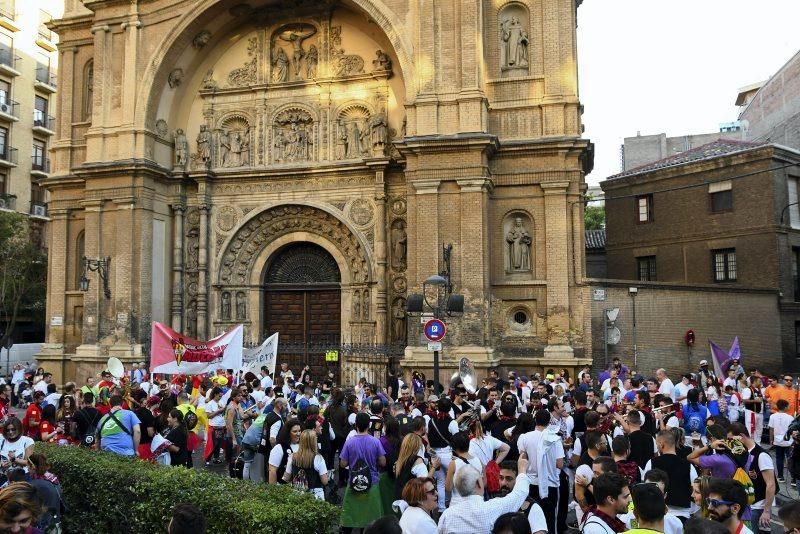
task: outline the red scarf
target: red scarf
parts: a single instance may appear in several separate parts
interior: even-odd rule
[[[589,509],[585,515],[583,516],[582,527],[585,526],[590,515],[596,516],[604,522],[617,533],[621,533],[628,530],[625,524],[620,520],[615,517],[608,516],[594,505],[589,508]]]

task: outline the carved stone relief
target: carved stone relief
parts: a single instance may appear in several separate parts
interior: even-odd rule
[[[349,210],[349,217],[358,227],[364,227],[368,225],[372,222],[374,214],[374,209],[372,203],[366,199],[356,199],[351,202]]]
[[[389,55],[379,49],[376,52],[376,59],[372,60],[373,66],[373,72],[389,72],[391,75],[392,69],[392,61]]]
[[[341,26],[331,27],[331,57],[334,73],[336,77],[343,77],[351,75],[364,73],[364,60],[361,56],[353,54],[346,54],[342,47],[341,34],[342,30]]]
[[[407,282],[405,276],[401,275],[394,276],[392,283],[392,288],[396,293],[401,294],[405,294],[407,290]]]
[[[212,68],[207,71],[207,72],[202,81],[201,86],[202,90],[217,90],[219,87],[218,83],[214,79],[214,69]]]
[[[241,291],[236,293],[236,320],[242,321],[247,319],[247,301],[245,292]]]
[[[285,163],[314,160],[314,121],[310,114],[304,110],[299,109],[285,110],[276,119],[273,126],[273,153],[275,161]]]
[[[238,87],[250,85],[257,83],[257,63],[258,37],[253,37],[248,40],[247,54],[251,59],[245,62],[244,66],[230,72],[228,76],[228,82],[231,87]]]
[[[196,140],[197,148],[197,159],[204,165],[210,165],[211,159],[211,147],[212,135],[207,125],[202,124]]]
[[[181,68],[176,68],[171,71],[168,76],[168,83],[170,87],[174,89],[180,85],[183,79],[184,73]]]
[[[168,127],[167,122],[163,119],[157,119],[155,126],[155,131],[159,138],[164,139],[168,136]]]
[[[407,264],[407,242],[406,223],[401,219],[397,219],[392,223],[391,230],[391,265],[393,269],[399,272],[404,272]]]
[[[334,157],[338,160],[368,157],[371,153],[371,133],[369,111],[363,106],[357,105],[348,107],[339,114],[335,132],[336,148]]]
[[[376,157],[382,156],[386,154],[388,141],[388,119],[384,110],[381,111],[369,119],[369,124],[371,139],[372,155]]]
[[[207,45],[211,38],[212,34],[209,30],[203,30],[197,34],[192,40],[192,44],[195,49],[201,49]]]
[[[221,296],[221,314],[220,316],[222,320],[231,320],[231,296],[230,292],[224,291]]]
[[[228,119],[222,124],[222,128],[218,131],[217,142],[219,158],[218,165],[224,168],[231,168],[251,166],[251,140],[252,136],[249,123],[243,117],[235,116]]]
[[[406,302],[404,298],[401,297],[394,300],[391,307],[392,329],[392,335],[391,337],[393,342],[401,342],[405,343],[407,339],[407,329],[406,306]]]
[[[361,304],[362,320],[370,320],[370,289],[363,289],[361,292]]]
[[[351,277],[354,283],[364,283],[370,280],[370,271],[364,247],[341,220],[326,212],[309,206],[285,205],[267,210],[252,218],[243,225],[222,253],[219,279],[222,284],[242,284],[247,283],[256,258],[265,245],[284,235],[294,232],[306,232],[313,233],[329,241],[340,250],[350,266]]]
[[[223,206],[216,211],[216,221],[218,229],[223,232],[229,232],[238,224],[238,211],[232,206]]]
[[[397,197],[392,200],[391,208],[392,212],[396,215],[402,215],[406,213],[406,201],[404,197]]]
[[[532,238],[526,225],[529,221],[527,215],[520,213],[508,215],[504,224],[505,244],[505,269],[507,273],[520,272],[530,272],[532,267],[532,256],[531,252]]]
[[[310,24],[301,23],[283,27],[278,30],[274,37],[274,44],[286,57],[286,53],[280,45],[285,43],[291,47],[291,62],[293,75],[292,79],[302,79],[301,74],[302,67],[305,59],[306,69],[307,74],[310,63],[307,57],[308,53],[303,46],[303,42],[317,33],[317,28]],[[273,81],[282,81],[284,82],[289,80],[288,72],[281,71],[278,80],[273,76]],[[314,64],[314,69],[316,69],[316,61],[318,61],[318,56],[315,47]],[[283,69],[284,65],[282,59],[279,68]],[[287,55],[286,60],[290,59]]]
[[[194,338],[197,336],[197,301],[193,299],[189,301],[189,302],[185,311],[185,330],[188,336]]]

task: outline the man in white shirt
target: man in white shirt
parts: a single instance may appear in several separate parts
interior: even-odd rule
[[[687,398],[688,392],[692,389],[691,380],[691,374],[684,374],[682,378],[681,382],[674,387],[671,393],[673,402],[680,402],[685,406],[687,403]]]
[[[273,387],[273,381],[269,373],[267,366],[262,366],[260,372],[259,379],[261,383],[262,388],[265,390],[270,387]]]
[[[539,410],[534,414],[535,430],[521,435],[517,442],[520,458],[526,457],[529,463],[527,473],[531,479],[531,484],[535,486],[532,490],[535,499],[541,506],[544,511],[549,532],[556,532],[556,519],[561,470],[564,466],[564,458],[565,454],[562,440],[558,435],[547,430],[551,419],[550,413],[546,410]]]
[[[260,381],[258,380],[253,380],[253,390],[251,394],[252,398],[255,400],[258,411],[261,412],[266,405],[265,400],[265,393]]]
[[[673,392],[674,386],[673,382],[669,379],[666,373],[665,369],[661,368],[656,371],[656,377],[659,383],[658,393],[665,395],[671,396]]]
[[[540,505],[527,499],[523,503],[519,511],[527,516],[532,534],[545,534],[548,528],[544,514]],[[509,495],[515,488],[518,475],[517,463],[512,461],[505,461],[500,464],[500,489],[497,496],[502,497]]]
[[[786,412],[789,407],[789,402],[784,399],[779,399],[776,403],[777,413],[772,414],[769,419],[770,444],[774,446],[777,468],[777,478],[779,482],[785,482],[784,475],[784,460],[788,455],[792,445],[792,439],[785,439],[788,428],[794,418]]]
[[[631,495],[627,479],[617,473],[604,473],[593,480],[593,494],[596,501],[596,508],[591,509],[583,518],[581,528],[582,534],[612,534],[625,531],[624,523],[616,516],[627,513],[631,499]]]
[[[723,383],[723,388],[730,386],[735,390],[737,390],[737,381],[735,375],[735,369],[730,368],[726,377]]]
[[[45,373],[42,379],[34,385],[34,391],[38,391],[42,392],[46,396],[48,393],[48,386],[52,381],[52,373]]]
[[[451,534],[482,533],[491,532],[497,518],[503,514],[518,511],[527,497],[531,481],[529,476],[525,474],[528,470],[528,461],[521,457],[518,461],[518,475],[513,490],[508,495],[484,501],[484,482],[482,474],[471,466],[467,465],[458,470],[453,481],[454,490],[464,499],[444,511],[439,519],[438,534]]]
[[[601,385],[601,392],[605,393],[605,391],[612,387],[611,382],[612,378],[618,378],[618,371],[613,368],[609,372],[609,377],[605,379]]]

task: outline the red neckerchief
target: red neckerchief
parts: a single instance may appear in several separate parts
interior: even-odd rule
[[[511,416],[509,416],[501,415],[499,418],[500,421],[508,421],[515,420],[515,418]]]
[[[735,534],[740,534],[745,526],[743,522],[740,521],[735,532]]]
[[[604,522],[617,533],[621,533],[628,530],[625,524],[620,520],[615,517],[609,516],[597,508],[597,505],[592,505],[583,517],[582,526],[585,526],[588,519],[591,513],[596,516]]]
[[[445,412],[437,411],[434,416],[437,420],[443,420],[450,417],[448,412]]]

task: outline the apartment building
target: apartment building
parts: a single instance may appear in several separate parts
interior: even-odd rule
[[[63,12],[63,1],[51,0],[0,0],[0,208],[27,214],[35,221],[35,236],[42,236],[48,219],[47,200],[44,188],[40,186],[40,181],[50,173],[49,145],[55,132],[55,115],[57,83],[57,36],[46,26],[52,18],[61,16]]]

